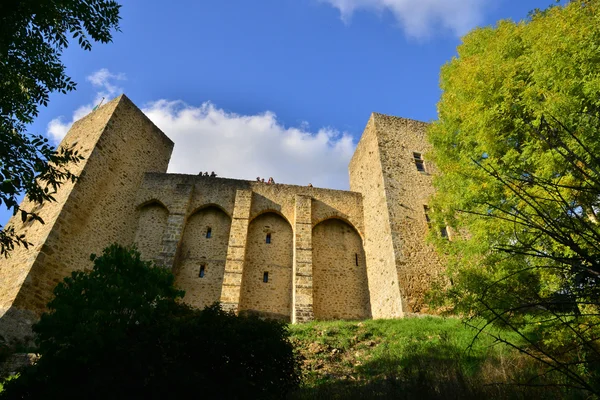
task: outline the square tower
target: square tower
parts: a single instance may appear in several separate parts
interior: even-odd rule
[[[24,233],[33,246],[15,248],[8,258],[0,258],[0,334],[8,340],[12,338],[26,338],[31,335],[31,324],[37,321],[52,296],[55,285],[73,271],[91,267],[90,254],[99,252],[114,241],[124,245],[133,244],[138,217],[134,202],[145,172],[166,172],[174,143],[168,138],[125,96],[121,95],[75,123],[59,146],[74,146],[85,159],[67,168],[80,178],[75,183],[65,182],[54,196],[57,201],[44,203],[40,208],[24,200],[22,207],[29,210],[34,209],[44,219],[44,224],[35,221],[22,223],[18,215],[12,218],[7,225],[14,226],[17,234]]]
[[[404,313],[425,312],[424,298],[434,277],[442,270],[442,265],[432,245],[425,242],[428,230],[427,203],[433,192],[432,178],[436,168],[425,158],[431,147],[426,138],[427,123],[374,113],[369,120],[349,166],[350,189],[363,194],[365,230],[365,251],[373,318],[403,317]]]

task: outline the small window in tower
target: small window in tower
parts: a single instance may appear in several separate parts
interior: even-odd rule
[[[359,262],[358,253],[355,253],[355,265],[358,266],[359,266]]]
[[[199,277],[202,278],[204,277],[205,273],[205,265],[201,265],[200,268],[199,273]]]
[[[416,167],[419,172],[426,172],[425,167],[424,160],[422,154],[417,152],[413,152],[413,155]]]
[[[212,236],[212,231],[211,227],[207,227],[206,236],[206,238],[211,238]]]
[[[271,242],[271,233],[267,233],[266,236],[266,244],[270,244]]]
[[[429,226],[431,225],[431,219],[429,214],[430,210],[428,206],[426,205],[423,206],[424,210],[425,219],[426,221]]]
[[[440,231],[441,237],[447,239],[449,238],[447,227],[442,227]]]
[[[263,274],[263,282],[266,283],[267,283],[269,278],[268,274],[269,273],[265,271]]]

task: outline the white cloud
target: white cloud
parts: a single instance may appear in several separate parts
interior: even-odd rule
[[[490,0],[319,0],[330,4],[339,10],[343,21],[348,22],[355,11],[360,9],[379,12],[387,11],[393,14],[408,36],[418,38],[424,38],[439,30],[449,30],[456,35],[462,35],[482,21],[485,7],[490,5]]]
[[[51,120],[48,124],[47,129],[48,136],[58,143],[64,137],[74,122],[80,119],[92,111],[93,107],[99,104],[103,98],[107,101],[123,92],[122,88],[117,86],[113,81],[121,81],[126,79],[124,74],[120,73],[116,74],[111,73],[108,69],[102,68],[85,78],[98,90],[94,99],[91,103],[81,106],[75,110],[70,121],[64,122],[64,116],[60,116]]]
[[[285,127],[277,119],[275,114],[270,112],[254,115],[241,115],[225,111],[208,102],[198,107],[191,106],[179,101],[160,100],[147,105],[143,110],[148,117],[176,143],[168,172],[196,174],[201,171],[215,171],[219,176],[253,180],[258,176],[267,179],[272,176],[277,183],[308,185],[309,181],[315,186],[344,189],[348,187],[347,167],[354,150],[355,145],[351,136],[328,128],[323,128],[315,132],[310,132],[306,122],[297,127]]]
[[[311,182],[314,186],[344,189],[348,188],[347,168],[355,146],[351,135],[328,128],[311,131],[308,122],[303,122],[297,127],[286,127],[278,121],[275,114],[269,111],[254,115],[241,115],[225,111],[208,102],[197,107],[178,101],[159,100],[148,104],[142,111],[176,143],[168,172],[196,174],[201,171],[215,171],[219,176],[252,180],[259,176],[267,179],[272,176],[279,183],[306,185]],[[99,89],[93,102],[79,107],[73,114],[70,122],[63,122],[63,117],[53,119],[48,125],[48,136],[59,142],[74,122],[88,114],[104,96],[107,101],[124,91],[114,83],[125,79],[124,74],[114,74],[106,69],[101,69],[88,77],[87,81]]]

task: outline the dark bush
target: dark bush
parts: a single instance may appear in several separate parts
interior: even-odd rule
[[[299,385],[300,370],[298,358],[289,339],[286,325],[273,321],[264,321],[254,317],[239,317],[224,311],[216,304],[203,310],[193,309],[176,301],[184,293],[174,288],[172,273],[142,261],[136,251],[113,245],[105,250],[103,255],[94,259],[94,269],[89,272],[76,272],[57,286],[54,292],[57,297],[48,304],[49,310],[34,328],[41,358],[37,364],[23,370],[19,378],[7,383],[2,399],[72,398],[89,399],[175,398],[181,396],[236,399],[251,398],[281,398]]]

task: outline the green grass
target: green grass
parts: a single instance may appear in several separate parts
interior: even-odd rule
[[[4,389],[4,383],[14,379],[18,378],[19,375],[18,374],[16,375],[12,375],[8,377],[2,378],[0,378],[0,393],[2,393]]]
[[[540,376],[543,372],[542,367],[528,358],[503,345],[497,344],[489,337],[484,336],[473,343],[474,330],[465,326],[459,319],[426,317],[397,320],[384,320],[316,322],[290,326],[291,336],[304,358],[305,377],[302,389],[292,397],[297,399],[412,398],[424,399],[453,398],[468,399],[491,398],[509,399],[541,398],[545,399],[584,398],[581,393],[568,391],[560,386],[550,387],[546,385],[563,383],[560,376]],[[543,388],[523,385],[545,385]]]

